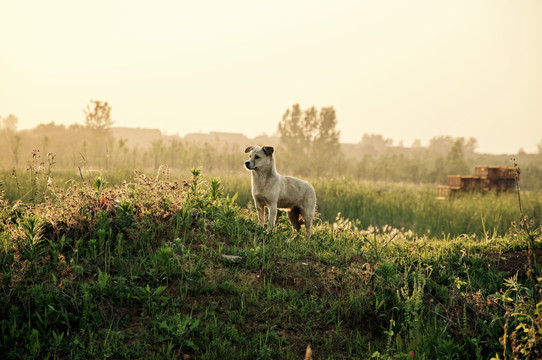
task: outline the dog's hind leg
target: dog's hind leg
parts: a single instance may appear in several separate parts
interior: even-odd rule
[[[309,239],[310,239],[312,231],[312,226],[313,218],[314,214],[311,212],[304,209],[302,209],[301,212],[301,216],[303,217],[305,225],[306,231],[306,238]]]
[[[301,224],[299,220],[300,212],[299,208],[295,207],[290,210],[292,211],[288,211],[288,216],[291,223],[293,227],[296,232],[299,232],[301,227]]]

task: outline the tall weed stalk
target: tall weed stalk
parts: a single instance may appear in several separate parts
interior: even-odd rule
[[[514,166],[514,176],[516,187],[518,203],[518,206],[520,214],[520,229],[523,234],[527,237],[528,243],[528,267],[527,274],[531,283],[533,291],[532,293],[534,302],[537,303],[538,301],[537,277],[536,260],[534,249],[536,238],[536,233],[531,230],[528,218],[523,212],[519,179],[520,173],[520,169],[514,158],[513,160]]]

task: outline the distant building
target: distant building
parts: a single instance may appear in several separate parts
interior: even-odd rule
[[[266,134],[261,134],[263,135],[256,136],[253,140],[252,138],[252,143],[249,145],[255,145],[266,146],[264,145],[270,146],[274,146],[274,147],[278,146],[280,141],[280,137],[278,135],[274,135],[270,136]]]
[[[142,148],[149,146],[155,141],[162,140],[166,143],[173,139],[177,140],[190,145],[202,146],[206,144],[213,147],[221,149],[225,148],[242,152],[248,145],[263,145],[278,146],[280,138],[277,135],[269,136],[265,134],[260,135],[252,139],[241,133],[220,132],[200,133],[189,133],[182,137],[177,135],[169,136],[164,135],[160,130],[154,129],[132,128],[115,127],[110,130],[117,140],[124,139],[128,147],[138,146]]]
[[[208,144],[215,147],[237,147],[242,148],[243,146],[247,146],[250,142],[249,138],[244,135],[240,133],[214,132],[207,133],[190,133],[185,135],[182,139],[182,141],[189,144],[200,145]]]
[[[118,127],[111,128],[111,132],[116,139],[118,140],[122,139],[126,140],[126,146],[131,148],[136,146],[143,147],[149,146],[153,142],[164,138],[164,137],[161,131],[157,129],[136,128]]]

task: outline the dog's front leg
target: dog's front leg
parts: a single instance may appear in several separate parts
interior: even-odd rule
[[[269,206],[268,223],[268,232],[269,234],[272,230],[274,226],[276,217],[277,215],[277,206],[275,205],[271,205],[273,206]]]
[[[265,208],[266,207],[262,206],[257,209],[259,210],[258,213],[259,224],[262,228],[264,226],[265,222]]]

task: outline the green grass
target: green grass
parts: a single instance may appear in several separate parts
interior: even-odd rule
[[[501,236],[508,233],[512,222],[519,220],[517,192],[499,193],[469,193],[444,200],[438,200],[435,185],[420,185],[364,182],[349,178],[331,179],[319,178],[310,180],[316,190],[319,217],[322,222],[334,223],[338,217],[352,220],[359,228],[380,227],[389,226],[407,231],[412,231],[417,235],[458,236],[464,234],[476,234],[480,236]],[[62,171],[48,172],[43,169],[32,174],[28,171],[21,171],[15,178],[9,171],[0,171],[0,181],[5,192],[5,198],[12,202],[19,199],[36,203],[41,201],[47,192],[47,180],[59,186],[64,187],[82,183],[81,174],[86,182],[91,183],[98,177],[106,179],[109,186],[118,185],[133,178],[133,172],[125,171],[114,171],[106,173],[81,168],[81,171]],[[252,204],[250,176],[247,172],[246,176],[217,175],[224,187],[225,193],[231,197],[236,196],[236,204],[242,207]],[[539,226],[542,218],[542,192],[522,192],[523,209],[525,214],[536,221]],[[161,168],[155,176],[179,181],[179,174],[169,174],[168,168]]]
[[[530,288],[526,274],[527,235],[518,229],[509,234],[493,231],[486,222],[486,231],[454,236],[420,228],[416,232],[408,231],[410,222],[429,224],[436,218],[462,211],[483,211],[483,206],[494,207],[483,212],[489,219],[513,201],[498,196],[473,198],[477,205],[468,205],[467,198],[433,203],[428,188],[381,187],[344,180],[314,181],[319,197],[321,217],[310,240],[294,236],[285,214],[279,217],[275,232],[269,235],[257,225],[256,212],[238,205],[246,195],[229,196],[230,183],[203,177],[195,169],[191,179],[174,182],[162,174],[159,179],[143,175],[114,186],[93,181],[93,185],[79,185],[81,181],[59,182],[60,187],[48,186],[40,199],[30,198],[22,204],[4,200],[0,207],[0,352],[7,358],[182,358],[185,354],[198,359],[301,359],[309,342],[315,359],[408,359],[412,350],[418,359],[488,359],[497,355],[538,357],[542,344],[538,334],[542,322],[535,301],[539,285]],[[345,216],[332,221],[324,221],[324,213],[338,210]],[[377,207],[381,213],[367,221],[359,215]],[[236,255],[242,260],[234,264],[221,255]],[[506,348],[498,341],[507,332]],[[362,218],[361,223],[346,219]]]
[[[349,178],[340,179],[317,179],[311,180],[316,192],[320,217],[324,222],[334,223],[339,213],[342,218],[350,219],[362,228],[391,226],[395,228],[413,231],[416,235],[458,236],[463,234],[492,235],[504,235],[508,233],[511,222],[519,220],[517,193],[513,192],[499,194],[492,192],[485,194],[471,193],[445,200],[438,200],[435,185],[422,185],[418,186],[401,184],[360,182]],[[250,175],[244,177],[220,177],[228,194],[237,194],[237,203],[242,207],[253,201],[250,192]],[[542,218],[542,192],[529,192],[522,195],[524,212],[539,223]]]

